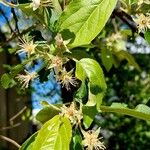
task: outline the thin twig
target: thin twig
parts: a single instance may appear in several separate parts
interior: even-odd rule
[[[2,43],[0,43],[0,47],[4,47],[5,46],[11,41],[29,32],[34,28],[36,27],[36,24],[35,24],[30,27],[26,29],[19,34],[12,35],[12,37],[11,37],[4,42]]]
[[[1,128],[0,130],[6,130],[11,129],[17,127],[21,125],[21,123],[17,123],[10,126],[2,127]]]
[[[11,8],[11,11],[13,15],[13,17],[15,21],[15,29],[19,35],[20,32],[19,31],[18,23],[18,19],[16,14],[14,8]]]
[[[11,125],[12,123],[13,125],[13,121],[24,112],[27,108],[26,106],[24,107],[15,115],[11,118],[9,120]]]
[[[10,143],[11,143],[18,148],[22,147],[15,141],[5,136],[1,135],[0,136],[1,139],[9,142]]]
[[[138,33],[137,25],[135,24],[131,16],[129,15],[125,12],[119,9],[115,9],[113,13],[113,15],[117,17],[129,26],[134,33]],[[139,35],[144,38],[144,34],[141,32],[140,31]]]

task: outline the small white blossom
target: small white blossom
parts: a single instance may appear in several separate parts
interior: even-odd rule
[[[50,64],[48,68],[48,69],[55,68],[62,68],[63,63],[63,59],[61,57],[57,56],[52,56],[50,59]]]
[[[98,138],[100,132],[100,128],[99,127],[96,131],[92,130],[85,132],[86,131],[82,131],[84,137],[84,141],[83,139],[82,143],[84,146],[85,148],[86,146],[86,150],[103,150],[107,148],[105,147],[103,142],[99,141],[103,138],[102,137]]]
[[[38,44],[34,44],[33,41],[33,40],[28,41],[30,40],[25,37],[24,36],[21,40],[20,38],[21,42],[21,43],[18,45],[22,48],[15,53],[27,53],[27,56],[30,57],[30,55],[35,53],[35,49],[37,45]]]
[[[134,20],[137,25],[139,32],[144,32],[148,29],[150,29],[150,14],[147,13],[146,15],[142,14],[136,15],[136,18]]]
[[[62,87],[64,87],[68,90],[70,90],[70,84],[74,86],[76,86],[78,84],[75,77],[73,77],[72,73],[73,75],[73,68],[71,71],[67,72],[65,68],[63,68],[60,73],[61,74],[57,74],[56,76],[56,80],[60,82],[62,85]]]
[[[40,7],[41,0],[32,0],[32,4],[31,4],[33,8],[33,12],[34,11]]]
[[[150,4],[150,0],[138,0],[138,3],[137,3],[139,6],[143,4]]]
[[[74,102],[72,103],[71,104],[69,107],[66,107],[64,104],[61,108],[61,115],[63,115],[69,119],[73,125],[76,124],[76,125],[80,124],[82,118],[83,118],[81,110],[77,110],[75,103]]]
[[[123,37],[121,33],[119,32],[115,33],[111,33],[113,34],[111,35],[110,36],[106,38],[107,46],[113,46],[114,42],[116,42],[123,39]]]
[[[29,73],[29,72],[25,70],[26,75],[24,75],[20,74],[16,76],[16,79],[22,84],[22,88],[28,88],[29,86],[29,82],[33,80],[36,76],[37,78],[37,73],[35,72]]]
[[[33,7],[33,11],[37,10],[40,6],[45,7],[52,7],[52,1],[50,0],[32,0],[31,7]]]

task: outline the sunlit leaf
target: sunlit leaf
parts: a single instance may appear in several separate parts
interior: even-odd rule
[[[147,105],[141,104],[137,105],[135,109],[129,109],[126,104],[116,103],[114,103],[110,106],[101,106],[101,111],[104,112],[112,112],[122,114],[131,116],[137,118],[145,120],[150,121],[150,107],[146,106]]]
[[[144,35],[145,38],[149,45],[150,45],[150,29],[146,31]]]
[[[62,14],[58,22],[58,24],[59,32],[60,32],[67,29],[72,33],[74,33],[75,37],[74,41],[70,44],[71,47],[75,47],[88,44],[98,35],[105,25],[109,18],[115,6],[116,6],[117,0],[73,0],[65,10]]]
[[[57,107],[53,105],[48,105],[46,106],[37,113],[36,118],[36,119],[42,123],[44,123],[54,117],[54,116],[59,114],[60,113],[60,109]]]
[[[83,82],[87,79],[88,79],[88,101],[86,105],[88,106],[92,106],[97,105],[97,108],[98,110],[102,102],[103,97],[106,90],[106,85],[104,77],[103,72],[100,66],[95,60],[87,58],[84,58],[77,62],[76,69],[76,77]]]
[[[38,132],[35,133],[24,142],[19,150],[32,150],[33,142],[34,142],[36,137],[37,137]]]
[[[71,139],[72,133],[70,121],[67,118],[57,115],[43,125],[43,126],[39,131],[38,135],[33,145],[32,150],[69,150],[69,147]]]
[[[98,113],[97,112],[96,106],[84,106],[82,107],[83,117],[83,121],[85,128],[89,128],[92,123],[94,118],[96,117],[94,116]]]

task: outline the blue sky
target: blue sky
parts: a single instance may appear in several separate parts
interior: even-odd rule
[[[1,8],[4,12],[7,18],[10,19],[11,17],[11,9],[10,8],[5,6],[1,4],[0,5],[0,10]],[[1,26],[6,22],[5,18],[1,15],[0,16],[0,26]]]

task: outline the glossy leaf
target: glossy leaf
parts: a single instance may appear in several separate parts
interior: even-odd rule
[[[83,146],[82,145],[82,138],[79,132],[78,133],[77,132],[73,138],[73,147],[71,147],[72,149],[70,150],[84,150]]]
[[[85,128],[89,128],[92,123],[94,119],[96,114],[97,114],[97,111],[96,106],[84,106],[82,107],[83,117],[83,121]]]
[[[139,104],[138,107],[137,105],[135,109],[129,109],[127,106],[127,105],[119,103],[114,103],[110,106],[101,106],[101,111],[104,112],[113,112],[121,114],[127,115],[141,119],[145,120],[150,121],[150,107],[147,106],[143,104]]]
[[[105,25],[109,18],[115,6],[116,6],[117,0],[75,0],[71,2],[70,3],[69,5],[62,14],[59,20],[57,25],[59,29],[59,33],[60,32],[67,29],[68,30],[72,33],[74,33],[75,37],[74,41],[70,44],[71,47],[75,47],[88,44],[98,35]],[[88,37],[87,35],[88,33]]]
[[[37,113],[36,118],[36,119],[42,123],[44,123],[54,117],[54,116],[59,114],[60,113],[60,109],[57,107],[53,105],[48,105],[46,106]]]
[[[76,77],[83,82],[87,79],[86,78],[88,79],[88,101],[86,105],[88,106],[92,106],[97,105],[97,108],[98,110],[102,102],[103,97],[106,90],[106,85],[104,77],[103,72],[100,66],[95,60],[87,58],[84,58],[77,62],[76,71]]]
[[[69,147],[71,139],[72,133],[70,121],[67,118],[57,115],[54,117],[43,125],[43,126],[39,131],[38,135],[33,145],[32,150],[69,150]]]
[[[149,45],[150,45],[150,29],[146,31],[144,35],[145,38]]]

